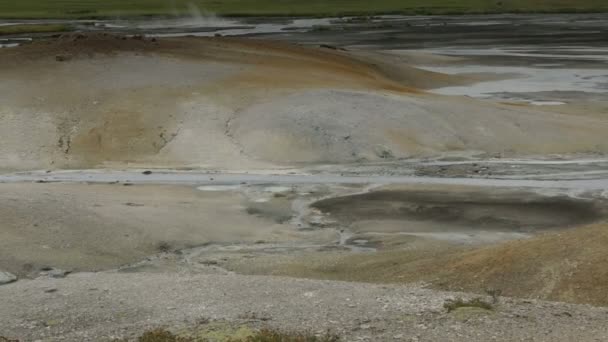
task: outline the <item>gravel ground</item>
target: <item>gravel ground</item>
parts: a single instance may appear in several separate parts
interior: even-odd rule
[[[460,309],[448,314],[443,306],[446,300],[467,295],[429,290],[416,286],[393,286],[269,277],[230,275],[203,275],[106,272],[74,274],[62,279],[40,278],[33,280],[24,280],[0,287],[0,331],[8,337],[31,341],[101,341],[121,337],[130,337],[152,327],[165,326],[175,329],[218,320],[257,327],[261,326],[278,327],[282,329],[321,332],[329,329],[339,334],[347,341],[391,341],[396,340],[419,341],[605,341],[608,337],[608,309],[566,304],[502,298],[494,311]]]

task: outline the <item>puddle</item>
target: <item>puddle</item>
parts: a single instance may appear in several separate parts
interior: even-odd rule
[[[603,61],[608,62],[608,48],[599,48],[579,46],[574,47],[564,46],[557,47],[521,46],[522,47],[515,46],[511,47],[490,47],[481,49],[469,48],[442,48],[428,49],[423,51],[435,54],[451,56],[491,56],[514,57],[531,57],[553,59],[569,59],[580,60]]]
[[[488,98],[499,93],[529,93],[558,91],[571,92],[606,93],[608,90],[602,86],[608,82],[608,69],[554,69],[501,66],[468,65],[466,66],[432,67],[418,67],[421,69],[450,75],[484,73],[505,74],[517,74],[523,76],[519,78],[480,82],[467,86],[453,86],[434,89],[430,92],[445,95],[469,96],[479,98]],[[537,101],[540,105],[548,103],[552,105],[561,104],[554,101]]]
[[[240,185],[207,185],[203,186],[197,187],[197,190],[203,191],[218,192],[236,191],[241,190],[242,186]]]
[[[530,104],[538,106],[554,106],[567,104],[565,102],[555,101],[531,101]]]
[[[280,186],[270,186],[270,187],[263,188],[265,192],[276,193],[282,193],[292,191],[293,188],[292,187]]]
[[[0,39],[0,48],[9,48],[16,47],[24,43],[30,42],[33,40],[30,38],[7,38],[5,39]]]

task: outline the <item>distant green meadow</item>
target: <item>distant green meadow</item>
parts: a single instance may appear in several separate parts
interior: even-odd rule
[[[25,33],[41,33],[60,32],[64,32],[72,30],[72,26],[61,24],[35,24],[29,25],[14,25],[0,26],[0,36],[5,35],[13,35]]]
[[[424,15],[447,14],[514,13],[563,12],[608,12],[608,0],[0,0],[0,18],[6,19],[29,18],[106,18],[152,16],[180,16],[192,14],[197,11],[225,16],[328,16],[390,14],[420,14]]]

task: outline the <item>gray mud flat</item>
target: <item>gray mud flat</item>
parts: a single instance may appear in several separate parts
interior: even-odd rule
[[[448,232],[454,229],[500,231],[531,233],[591,223],[606,218],[608,214],[606,203],[601,204],[593,201],[570,198],[565,196],[553,197],[543,196],[533,192],[517,191],[505,191],[501,189],[489,190],[483,191],[445,191],[429,190],[425,191],[391,190],[383,190],[357,195],[332,198],[313,203],[313,207],[329,215],[333,218],[351,224],[355,222],[370,220],[402,220],[404,232],[408,232],[413,222],[430,222],[436,231]]]

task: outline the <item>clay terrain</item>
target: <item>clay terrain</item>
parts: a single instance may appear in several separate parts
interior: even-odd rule
[[[606,15],[535,15],[281,19],[274,18],[165,20],[75,22],[78,33],[17,34],[0,40],[0,341],[136,341],[143,332],[161,328],[175,335],[171,341],[249,341],[261,329],[311,335],[312,340],[367,341],[608,341],[608,150],[608,52]]]

